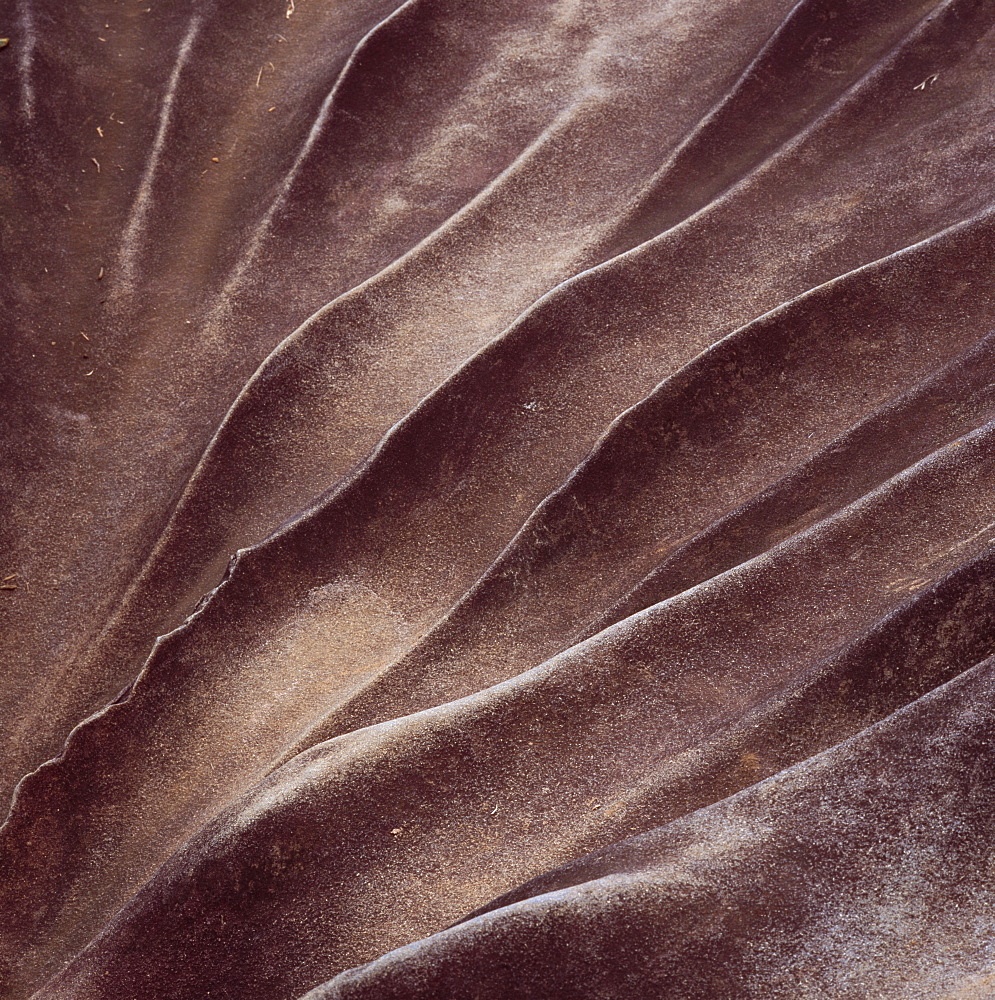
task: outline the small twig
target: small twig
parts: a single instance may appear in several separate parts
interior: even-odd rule
[[[101,170],[99,162],[95,158],[91,157],[91,161],[95,164],[98,175],[99,174]]]
[[[295,11],[295,5],[294,0],[289,0],[289,5],[286,11],[286,17],[288,20]]]

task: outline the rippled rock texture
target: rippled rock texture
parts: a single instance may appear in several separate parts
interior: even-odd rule
[[[388,0],[10,0],[0,20],[0,242],[3,346],[2,798],[10,813],[0,833],[0,973],[4,998],[296,1000],[435,998],[934,998],[982,1000],[995,992],[995,253],[995,3],[978,0]]]

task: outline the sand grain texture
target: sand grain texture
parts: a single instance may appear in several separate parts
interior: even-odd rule
[[[405,0],[237,0],[227,3],[13,0],[0,27],[0,276],[1,391],[0,798],[0,997],[18,1000],[437,998],[972,998],[992,995],[995,767],[995,6],[985,0]]]

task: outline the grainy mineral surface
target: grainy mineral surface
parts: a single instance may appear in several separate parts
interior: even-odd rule
[[[0,616],[0,905],[0,995],[6,1000],[550,1000],[985,1000],[995,993],[995,465],[995,3],[986,0],[276,0],[8,0],[0,12]]]

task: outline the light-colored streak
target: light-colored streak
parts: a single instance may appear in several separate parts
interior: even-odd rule
[[[18,69],[21,87],[20,112],[29,120],[34,118],[35,95],[32,77],[34,51],[37,37],[31,4],[32,0],[21,0],[19,22],[21,36],[18,40]]]
[[[201,26],[201,17],[194,16],[179,47],[160,110],[155,138],[123,232],[116,268],[116,277],[129,285],[133,283],[140,239],[146,226],[153,200],[153,187],[172,121],[175,100],[181,75]]]

